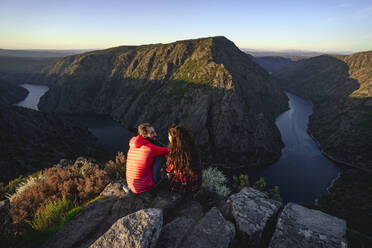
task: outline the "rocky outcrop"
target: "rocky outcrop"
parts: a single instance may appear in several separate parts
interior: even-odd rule
[[[0,105],[10,105],[18,102],[24,99],[29,94],[28,90],[22,87],[17,86],[7,82],[0,79]]]
[[[173,121],[184,124],[192,129],[202,153],[203,158],[215,163],[231,166],[254,166],[268,164],[278,160],[283,145],[280,138],[280,134],[274,123],[275,117],[287,108],[287,97],[271,80],[267,72],[251,60],[249,55],[242,52],[230,41],[223,37],[213,37],[201,39],[180,41],[168,44],[119,47],[63,58],[46,70],[46,76],[56,78],[49,91],[40,99],[39,108],[43,111],[65,113],[73,113],[88,112],[107,113],[127,127],[134,127],[143,122],[153,123],[160,137],[167,138],[167,129]]]
[[[13,234],[12,224],[12,220],[10,211],[10,207],[9,200],[2,200],[4,201],[0,201],[0,239],[1,241],[8,240]]]
[[[235,237],[235,226],[230,222],[224,219],[224,218],[218,209],[214,207],[199,221],[187,237],[185,241],[181,245],[182,248],[218,248],[228,248],[231,244]]]
[[[347,247],[346,236],[346,224],[345,220],[334,217],[317,210],[312,210],[293,203],[288,203],[280,215],[278,221],[274,235],[269,246],[271,248],[279,248],[296,247],[300,248],[321,247],[338,247],[345,248]]]
[[[53,114],[44,113],[19,107],[0,105],[0,181],[7,181],[15,177],[36,171],[46,167],[51,167],[63,158],[68,158],[73,159],[80,155],[93,156],[98,159],[102,159],[106,157],[106,153],[103,148],[98,143],[96,138],[89,132],[87,128],[72,120],[59,117]]]
[[[163,227],[159,238],[156,247],[159,248],[177,248],[180,244],[181,242],[184,238],[190,231],[194,222],[192,219],[187,218],[183,217],[181,217],[174,219],[174,220]]]
[[[117,248],[122,247],[129,248],[150,248],[155,247],[157,240],[159,236],[163,221],[162,211],[158,209],[144,209],[124,217],[118,220],[113,224],[109,230],[89,247],[94,248],[108,247]]]
[[[345,221],[316,210],[311,210],[290,202],[279,215],[281,203],[270,199],[266,195],[251,188],[245,188],[240,192],[229,197],[221,211],[215,207],[202,211],[200,205],[189,197],[185,197],[182,201],[175,205],[167,188],[162,184],[157,190],[137,195],[130,193],[119,192],[120,182],[116,182],[108,185],[101,195],[107,195],[104,199],[97,200],[83,209],[81,213],[68,223],[42,246],[50,248],[63,247],[67,248],[72,247],[160,247],[164,248],[187,247],[268,247],[270,242],[270,247],[297,247],[296,243],[303,245],[299,247],[334,247],[330,245],[338,244],[340,248],[347,244],[345,239],[346,231]],[[168,198],[168,205],[160,209],[153,209],[160,195],[162,199]],[[199,214],[192,214],[190,210],[196,210]],[[169,196],[165,197],[168,191]]]
[[[309,99],[314,103],[314,110],[309,120],[309,132],[319,144],[323,153],[335,161],[366,170],[372,170],[372,153],[370,152],[372,141],[372,80],[372,51],[353,54],[348,56],[331,56],[325,55],[299,61],[281,70],[280,72],[273,74],[278,80],[281,87],[293,93]]]
[[[231,195],[227,201],[227,213],[225,209],[225,213],[228,216],[232,216],[236,225],[240,243],[244,244],[249,243],[251,247],[263,247],[270,234],[270,227],[274,225],[274,221],[278,213],[282,203],[271,199],[263,193],[252,188],[244,187],[239,193]]]

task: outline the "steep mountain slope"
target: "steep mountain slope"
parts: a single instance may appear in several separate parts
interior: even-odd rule
[[[93,112],[108,113],[127,127],[133,127],[143,122],[152,122],[161,135],[165,139],[168,126],[173,122],[179,122],[191,127],[204,156],[208,160],[233,166],[241,165],[246,166],[268,164],[279,158],[282,145],[279,132],[274,123],[274,118],[287,107],[287,99],[283,92],[271,82],[268,73],[250,59],[249,55],[242,52],[230,41],[223,37],[213,37],[200,39],[180,41],[168,44],[159,44],[139,46],[125,46],[63,58],[43,71],[44,78],[54,79],[52,88],[40,99],[39,108],[43,111],[66,113]]]
[[[7,105],[16,103],[24,99],[28,94],[28,90],[22,87],[17,86],[0,79],[0,104],[2,104]]]
[[[330,157],[338,161],[360,168],[372,170],[372,152],[371,154],[372,141],[372,51],[353,54],[348,56],[331,56],[325,55],[299,61],[274,74],[283,88],[289,91],[312,100],[314,104],[314,113],[310,118],[309,131],[319,143],[323,151]]]
[[[51,166],[63,158],[67,158],[72,159],[84,154],[99,159],[103,159],[106,153],[102,147],[98,145],[95,137],[89,132],[87,128],[83,127],[69,119],[64,119],[59,117],[54,114],[40,112],[20,107],[0,105],[0,181],[7,181],[22,174],[23,175]]]

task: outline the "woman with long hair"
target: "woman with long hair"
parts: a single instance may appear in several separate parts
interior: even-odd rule
[[[168,131],[168,136],[169,140],[167,160],[167,167],[166,171],[171,173],[171,180],[170,185],[172,191],[183,194],[190,193],[194,192],[200,189],[202,184],[202,168],[201,163],[198,152],[197,152],[194,140],[192,136],[188,130],[184,126],[176,125],[172,125]]]

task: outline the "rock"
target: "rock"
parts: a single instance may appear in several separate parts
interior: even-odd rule
[[[13,234],[12,225],[12,220],[10,210],[10,204],[8,199],[6,200],[0,201],[0,240],[5,240],[9,239],[12,235]]]
[[[203,208],[199,202],[191,200],[187,200],[183,202],[182,202],[178,208],[174,211],[174,215],[176,216],[183,217],[195,220],[195,221],[200,219],[204,215],[203,210]]]
[[[93,243],[90,247],[95,248],[109,247],[116,248],[120,247],[127,248],[140,248],[155,247],[158,238],[160,233],[163,221],[163,217],[162,210],[156,209],[144,209],[124,217],[116,221],[106,233]]]
[[[100,196],[109,197],[115,197],[119,198],[127,195],[129,194],[125,192],[122,187],[123,187],[124,182],[121,182],[117,181],[119,182],[110,183],[106,186],[104,190],[100,193]]]
[[[300,248],[321,247],[325,247],[329,248],[336,247],[347,248],[346,233],[346,221],[329,215],[317,210],[312,210],[293,203],[288,203],[279,217],[275,232],[269,246],[271,248],[277,248],[296,247]]]
[[[184,248],[192,247],[193,248],[225,248],[229,247],[235,236],[235,228],[233,224],[225,219],[217,208],[213,207],[195,226],[191,232],[186,238],[186,240],[182,243],[181,247]]]
[[[164,226],[161,231],[156,247],[161,248],[174,248],[178,247],[182,240],[187,234],[190,230],[194,221],[191,219],[183,217],[180,217],[175,219],[171,222]]]
[[[111,214],[114,219],[117,220],[117,219],[127,215],[135,212],[141,209],[149,207],[148,206],[148,205],[142,198],[142,197],[132,194],[131,194],[126,197],[120,198],[115,202],[112,208]]]
[[[172,193],[163,193],[161,194],[157,194],[151,205],[151,207],[156,208],[162,209],[162,210],[166,211],[173,208],[174,207],[180,202],[182,197],[180,194]]]
[[[90,204],[81,211],[81,213],[69,222],[50,239],[42,246],[45,248],[62,248],[75,247],[90,235],[96,231],[104,222],[106,218],[109,218],[112,206],[114,201],[110,198],[108,199],[98,200]]]
[[[282,204],[280,202],[270,199],[266,194],[249,187],[244,187],[239,193],[231,195],[227,201],[228,211],[227,215],[233,218],[236,224],[239,243],[249,243],[251,247],[258,247],[263,245],[268,239],[267,235],[270,228],[273,224],[275,218]]]

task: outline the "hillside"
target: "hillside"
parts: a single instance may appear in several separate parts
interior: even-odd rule
[[[343,56],[331,56],[325,55],[299,61],[274,74],[274,76],[278,79],[280,86],[289,91],[309,99],[314,103],[314,113],[310,118],[309,131],[319,143],[322,150],[331,158],[337,161],[368,170],[372,169],[372,154],[370,153],[372,141],[372,51]]]
[[[20,175],[24,175],[51,166],[63,158],[73,159],[82,154],[89,156],[93,156],[98,159],[102,159],[106,155],[104,149],[98,145],[96,139],[88,130],[72,120],[61,118],[53,114],[44,113],[20,107],[0,105],[0,182],[12,179]]]
[[[28,90],[22,87],[17,86],[0,79],[0,104],[8,105],[16,103],[24,99],[28,94]]]
[[[5,80],[8,82],[15,84],[31,83],[35,83],[39,84],[43,83],[47,84],[49,81],[41,82],[39,75],[42,69],[50,63],[54,63],[58,58],[40,57],[25,57],[7,56],[3,56],[0,49],[0,80]]]
[[[279,158],[283,146],[278,129],[274,124],[275,117],[287,108],[287,99],[284,93],[271,82],[267,72],[250,59],[250,56],[242,52],[230,41],[224,37],[211,37],[202,39],[179,41],[168,44],[158,44],[138,46],[124,46],[62,58],[41,72],[44,78],[53,79],[52,88],[40,99],[39,108],[43,111],[65,113],[77,113],[86,112],[107,113],[127,127],[134,127],[143,122],[152,122],[165,142],[167,127],[173,122],[181,122],[192,129],[202,152],[203,158],[216,163],[227,164],[231,166],[252,166],[272,163]]]

